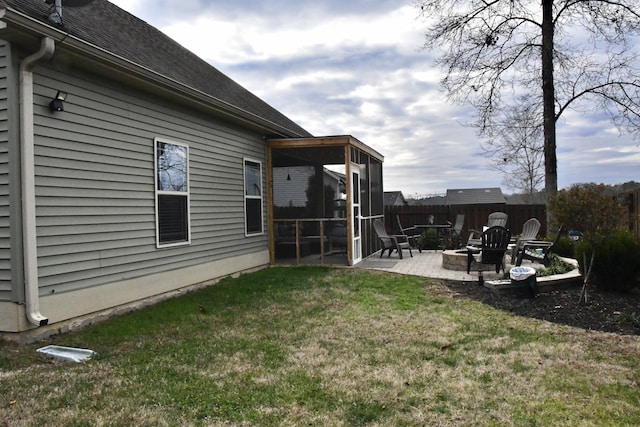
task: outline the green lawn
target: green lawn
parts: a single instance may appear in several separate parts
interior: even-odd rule
[[[586,331],[526,318],[520,318],[453,294],[448,288],[435,280],[359,270],[315,267],[281,267],[223,280],[220,284],[72,333],[53,338],[50,343],[94,349],[99,356],[84,364],[47,361],[34,350],[50,342],[19,347],[0,343],[0,426],[40,425],[73,426],[251,425],[376,426],[640,426],[640,338]]]

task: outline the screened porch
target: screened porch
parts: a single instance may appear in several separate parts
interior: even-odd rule
[[[353,265],[377,250],[377,242],[372,227],[373,220],[384,216],[382,172],[383,156],[350,135],[298,139],[274,139],[268,141],[267,173],[269,197],[268,217],[270,234],[269,244],[271,264],[324,264]]]

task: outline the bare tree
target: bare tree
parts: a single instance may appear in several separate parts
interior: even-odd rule
[[[506,187],[515,190],[520,190],[532,200],[533,194],[540,190],[540,186],[544,183],[544,158],[542,122],[536,114],[535,106],[521,99],[521,104],[514,110],[506,112],[502,120],[498,121],[486,132],[487,142],[482,147],[486,156],[490,158],[490,166],[504,174],[503,182]]]
[[[428,23],[424,48],[441,50],[437,63],[447,71],[442,86],[452,101],[472,104],[478,112],[474,124],[482,137],[500,123],[504,123],[507,113],[513,109],[513,101],[523,96],[534,106],[539,105],[544,137],[545,189],[548,198],[557,192],[556,123],[566,110],[607,112],[620,132],[627,132],[636,137],[640,136],[640,62],[637,41],[640,31],[640,7],[637,0],[460,0],[415,0],[421,14]]]

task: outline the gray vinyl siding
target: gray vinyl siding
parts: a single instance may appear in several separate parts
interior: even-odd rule
[[[108,81],[48,70],[35,76],[36,188],[38,255],[41,294],[78,289],[199,264],[267,249],[267,235],[246,238],[244,231],[243,156],[262,160],[265,171],[266,147],[260,135],[203,114]],[[191,245],[157,249],[155,243],[154,142],[155,136],[189,145],[191,220]],[[62,113],[50,113],[46,105],[57,90],[69,93]]]
[[[6,301],[11,299],[12,292],[11,267],[10,205],[9,200],[10,195],[9,186],[9,120],[8,95],[9,63],[8,44],[0,39],[0,301]]]

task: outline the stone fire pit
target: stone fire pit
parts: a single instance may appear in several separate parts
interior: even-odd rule
[[[467,272],[467,267],[468,253],[466,249],[461,249],[457,250],[446,250],[442,252],[442,267],[449,270],[462,271]],[[482,283],[484,279],[491,280],[499,280],[503,277],[504,273],[502,270],[498,273],[495,272],[495,265],[490,264],[480,266],[475,260],[471,262],[470,271],[470,277],[477,277]],[[502,264],[505,266],[505,272],[508,272],[508,265],[505,259]],[[481,269],[483,273],[483,279],[479,278],[479,274],[478,273]]]
[[[442,252],[442,267],[448,270],[463,271],[467,271],[467,251],[463,249],[459,250],[446,250]],[[471,265],[471,271],[478,272],[478,265],[474,260]],[[483,271],[493,270],[495,268],[491,265],[483,265]]]

